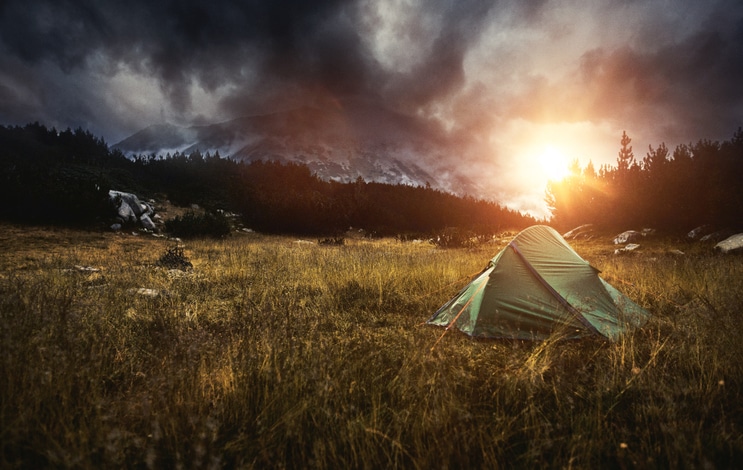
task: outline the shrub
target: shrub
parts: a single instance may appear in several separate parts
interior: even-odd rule
[[[182,216],[178,216],[165,222],[166,231],[175,237],[188,238],[199,238],[203,237],[222,238],[227,236],[231,230],[230,222],[224,214],[208,212],[200,215],[193,212],[188,212]]]
[[[430,242],[440,248],[470,248],[476,245],[478,240],[475,234],[458,228],[448,228],[433,236]]]
[[[163,267],[170,269],[188,270],[192,268],[193,266],[184,252],[182,246],[177,245],[168,249],[158,260],[157,265]]]
[[[343,246],[345,243],[345,239],[342,237],[331,237],[333,238],[329,238],[319,239],[318,242],[319,245],[331,246]]]

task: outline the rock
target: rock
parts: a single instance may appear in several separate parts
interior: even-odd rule
[[[723,253],[739,252],[743,250],[743,233],[739,233],[731,236],[720,242],[715,245],[715,249]]]
[[[119,223],[115,223],[110,226],[110,228],[111,230],[117,232],[121,230],[122,229],[122,225]]]
[[[593,224],[584,224],[573,229],[563,234],[563,238],[567,239],[571,239],[586,238],[591,236],[593,231]]]
[[[613,240],[613,244],[623,244],[630,243],[636,240],[643,235],[640,232],[632,230],[628,230],[616,236]]]
[[[131,207],[128,203],[122,200],[119,204],[117,211],[117,217],[126,222],[137,222],[137,217],[135,213]]]
[[[704,234],[705,234],[709,233],[710,229],[710,225],[701,225],[688,232],[687,237],[688,238],[693,240],[698,238]]]
[[[154,205],[150,203],[141,202],[135,194],[114,190],[109,190],[109,197],[117,207],[117,219],[121,221],[117,230],[111,226],[112,230],[119,231],[123,223],[140,223],[144,229],[156,231],[157,227],[152,219],[157,216],[154,212]]]
[[[101,268],[97,268],[88,266],[75,265],[74,268],[76,271],[86,273],[92,273],[99,272]]]
[[[136,216],[139,217],[144,211],[142,204],[137,196],[131,193],[124,192],[115,190],[109,190],[109,198],[116,202],[120,201],[124,203],[129,206]]]
[[[133,288],[128,290],[129,293],[138,295],[150,298],[164,297],[168,297],[170,295],[167,291],[141,287],[139,288]]]
[[[144,228],[149,230],[156,231],[157,227],[150,217],[146,214],[142,214],[139,220],[142,225]]]
[[[644,237],[651,236],[649,235],[654,235],[656,232],[656,230],[652,228],[643,228],[641,231],[641,235]]]
[[[626,247],[620,248],[615,250],[614,253],[616,255],[627,253],[635,250],[641,246],[638,244],[630,243],[625,246]]]

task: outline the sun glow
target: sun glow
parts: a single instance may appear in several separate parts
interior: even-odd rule
[[[564,179],[570,174],[570,163],[565,155],[560,150],[555,147],[547,145],[539,156],[539,162],[542,171],[548,180],[557,181]]]

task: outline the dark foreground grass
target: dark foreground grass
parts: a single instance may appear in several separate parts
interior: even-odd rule
[[[427,244],[350,240],[343,246],[321,246],[284,238],[253,236],[189,243],[184,250],[195,268],[187,272],[158,267],[155,262],[173,244],[153,238],[5,227],[0,227],[4,248],[0,258],[0,467],[5,468],[477,468],[731,468],[743,459],[742,343],[743,259],[696,249],[684,256],[668,254],[660,241],[647,252],[619,258],[610,254],[614,247],[594,242],[575,243],[576,250],[602,270],[604,277],[654,313],[651,323],[614,343],[596,339],[542,342],[474,341],[452,330],[431,350],[444,330],[421,324],[499,250],[497,243],[468,250],[439,250]],[[74,266],[99,268],[95,273]]]

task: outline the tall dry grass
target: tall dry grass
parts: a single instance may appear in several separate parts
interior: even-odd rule
[[[212,468],[462,468],[733,467],[743,456],[740,343],[743,264],[740,257],[722,257],[701,249],[683,256],[666,254],[667,241],[635,256],[613,257],[613,247],[597,242],[575,243],[575,249],[602,270],[604,277],[654,313],[650,323],[613,344],[596,338],[565,342],[556,337],[542,342],[474,341],[452,330],[431,350],[444,330],[421,324],[501,248],[496,244],[465,250],[442,250],[425,243],[350,240],[343,246],[321,246],[281,237],[243,236],[221,241],[190,241],[184,250],[195,268],[187,273],[154,265],[171,244],[152,238],[2,226],[0,236],[5,247],[0,256],[0,421],[3,468],[79,467]],[[141,287],[155,290],[156,297],[136,293]],[[97,273],[78,270],[75,265],[99,268]]]

